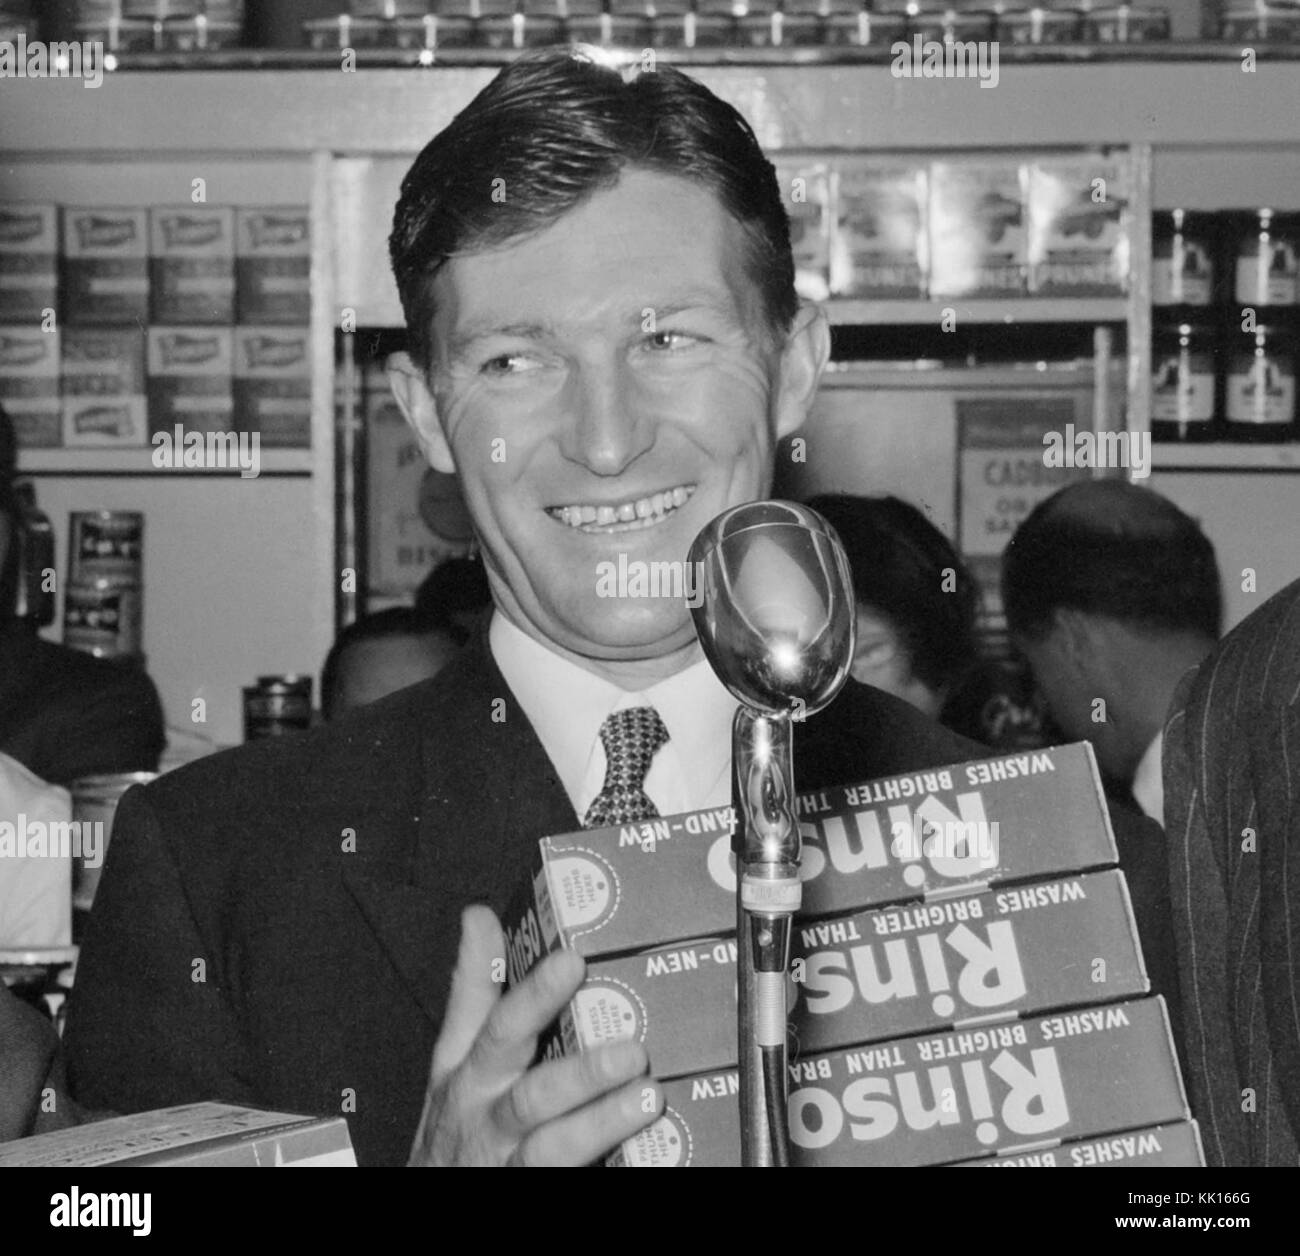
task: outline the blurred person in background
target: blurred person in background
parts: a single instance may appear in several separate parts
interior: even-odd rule
[[[919,509],[894,497],[861,497],[838,494],[814,497],[807,504],[828,520],[839,534],[849,559],[857,605],[857,645],[851,673],[854,680],[900,697],[930,717],[942,721],[948,699],[976,665],[975,623],[978,605],[977,586],[953,546]]]
[[[1300,1153],[1300,804],[1300,583],[1299,579],[1269,599],[1241,623],[1179,684],[1164,731],[1164,782],[1174,925],[1183,992],[1186,1075],[1209,1164],[1296,1166]]]
[[[492,604],[490,588],[482,562],[472,557],[446,559],[438,564],[425,578],[415,593],[414,609],[417,620],[424,625],[440,627],[449,621],[470,634],[486,619]]]
[[[16,443],[12,424],[0,408],[0,751],[19,761],[42,780],[65,786],[82,776],[156,770],[165,742],[162,712],[155,686],[143,670],[94,658],[89,654],[40,638],[32,621],[15,617],[20,548],[23,542],[20,505],[14,489]]]
[[[468,633],[453,621],[428,626],[411,607],[394,607],[361,617],[340,632],[328,654],[321,673],[322,717],[328,721],[437,674],[458,652],[468,639]]]
[[[1161,733],[1178,680],[1209,653],[1219,636],[1222,613],[1220,579],[1213,546],[1194,521],[1161,495],[1121,480],[1089,480],[1065,487],[1035,508],[1013,536],[1002,558],[1003,599],[1012,640],[1027,659],[1054,722],[1070,740],[1090,740],[1109,787],[1129,795],[1146,815],[1162,824]]]
[[[0,950],[38,950],[68,946],[72,942],[71,923],[72,866],[70,854],[59,855],[61,844],[58,834],[72,817],[71,799],[67,789],[43,781],[9,755],[0,754]]]

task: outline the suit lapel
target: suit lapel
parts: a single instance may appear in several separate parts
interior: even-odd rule
[[[525,875],[540,837],[575,830],[579,822],[544,750],[492,659],[485,629],[429,688],[429,701],[421,708],[418,759],[422,779],[413,842],[405,861],[389,870],[351,873],[348,878],[350,891],[376,937],[426,1015],[437,1023],[441,1017],[458,948],[460,911],[471,902],[488,903],[500,916]]]

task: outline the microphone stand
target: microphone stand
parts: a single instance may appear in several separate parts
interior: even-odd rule
[[[737,864],[737,907],[739,1042],[742,1164],[746,1167],[789,1167],[786,984],[794,916],[801,904],[800,837],[794,805],[791,717],[766,715],[741,705],[733,721],[733,807],[736,820],[732,844]]]

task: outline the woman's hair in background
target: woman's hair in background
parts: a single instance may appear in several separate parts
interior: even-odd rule
[[[952,691],[977,662],[975,623],[978,610],[978,592],[974,580],[949,540],[915,507],[892,496],[864,497],[836,494],[813,497],[807,504],[830,522],[844,543],[854,583],[856,601],[888,620],[908,652],[913,675],[931,689]]]

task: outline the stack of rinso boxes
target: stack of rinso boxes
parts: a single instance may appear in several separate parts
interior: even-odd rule
[[[800,797],[804,892],[788,986],[791,1030],[789,1121],[795,1165],[1202,1164],[1199,1136],[1189,1114],[1162,997],[1147,997],[1150,988],[1090,746],[1078,744],[933,769]],[[627,1166],[739,1164],[734,897],[730,808],[543,839],[532,875],[507,914],[508,972],[514,982],[543,954],[566,947],[587,957],[588,979],[562,1015],[546,1050],[551,1054],[578,1052],[620,1038],[641,1040],[666,1093],[666,1113],[612,1159]]]
[[[1153,275],[1152,432],[1155,439],[1182,441],[1230,440],[1252,442],[1283,442],[1300,438],[1296,390],[1297,369],[1300,365],[1300,214],[1264,207],[1251,211],[1201,212],[1177,209],[1156,213],[1153,228]]]
[[[144,447],[160,434],[226,432],[258,433],[264,446],[305,447],[310,444],[310,227],[305,206],[227,207],[83,208],[0,202],[0,351],[0,401],[11,414],[21,447]]]

